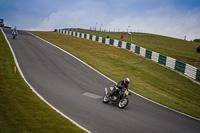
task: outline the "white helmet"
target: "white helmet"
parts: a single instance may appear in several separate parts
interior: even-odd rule
[[[129,78],[125,78],[124,81],[125,84],[129,84],[130,80]]]

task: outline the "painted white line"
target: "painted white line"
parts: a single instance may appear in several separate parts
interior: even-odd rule
[[[87,92],[82,95],[89,97],[96,99],[99,99],[103,97],[101,96]]]
[[[10,48],[13,55],[14,59],[15,62],[19,72],[20,72],[20,74],[24,80],[33,92],[42,100],[53,109],[64,117],[71,121],[71,122],[80,128],[84,130],[89,133],[90,133],[92,132],[88,130],[77,123],[69,117],[67,116],[57,109],[52,105],[45,100],[40,94],[36,92],[34,88],[30,85],[24,76],[22,71],[21,70],[21,69],[18,63],[17,59],[13,50],[5,34],[2,29],[1,27],[1,30]]]
[[[98,73],[112,82],[116,84],[118,83],[104,75],[100,72],[90,66],[78,58],[68,52],[53,44],[35,35],[31,33],[30,34],[42,40],[55,47],[66,53],[70,55],[87,66],[92,69]],[[131,90],[128,90],[131,92],[138,96],[139,96],[147,100],[163,107],[178,113],[186,116],[193,119],[200,121],[200,119],[196,118],[186,114],[173,109],[158,103],[147,98],[141,95],[136,93]]]

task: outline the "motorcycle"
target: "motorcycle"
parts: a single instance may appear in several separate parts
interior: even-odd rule
[[[13,32],[12,35],[13,35],[13,39],[15,39],[17,35],[17,32]]]
[[[103,103],[108,103],[110,102],[114,104],[118,104],[118,107],[121,109],[125,108],[128,104],[129,101],[127,97],[129,95],[131,95],[130,91],[129,93],[127,89],[123,89],[116,94],[111,95],[111,92],[114,88],[115,87],[110,87],[109,92],[107,88],[105,88],[105,93],[106,93],[103,98]],[[115,88],[118,89],[116,86]]]

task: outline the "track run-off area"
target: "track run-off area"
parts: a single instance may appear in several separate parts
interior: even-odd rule
[[[161,106],[134,94],[129,97],[129,104],[125,109],[120,109],[116,106],[111,104],[104,104],[102,101],[102,97],[105,93],[104,88],[110,86],[114,86],[115,83],[76,58],[60,49],[24,31],[19,31],[19,35],[16,39],[12,39],[11,30],[7,29],[3,29],[4,32],[16,58],[22,73],[25,79],[39,96],[50,105],[82,128],[89,132],[100,133],[116,133],[120,132],[129,133],[135,132],[142,133],[153,133],[157,132],[162,133],[199,133],[200,129],[200,121],[194,119],[171,110]]]

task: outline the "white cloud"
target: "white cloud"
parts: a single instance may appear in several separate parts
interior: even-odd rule
[[[119,9],[109,9],[108,11],[108,6],[103,3],[100,4],[101,6],[94,5],[86,6],[88,4],[84,3],[85,5],[82,9],[80,4],[75,9],[69,8],[62,8],[57,11],[52,13],[47,17],[39,24],[32,30],[52,30],[55,28],[84,28],[88,29],[91,27],[95,27],[96,22],[98,22],[97,29],[100,29],[100,25],[102,24],[102,28],[108,30],[123,31],[127,31],[129,25],[129,31],[144,32],[163,35],[172,37],[177,38],[184,39],[185,35],[187,40],[192,40],[196,38],[200,38],[200,29],[199,25],[200,21],[200,16],[199,9],[195,9],[189,12],[185,12],[177,11],[174,8],[170,7],[152,9],[142,13],[133,10],[132,12],[126,13],[122,15],[117,16],[115,12],[120,12]],[[106,9],[100,8],[105,7]]]
[[[130,26],[129,31],[144,32],[146,32],[156,34],[173,37],[176,38],[184,39],[185,35],[187,40],[192,40],[196,38],[200,38],[200,29],[199,25],[200,21],[200,13],[196,11],[195,10],[188,13],[178,14],[167,14],[169,15],[162,14],[162,15],[158,13],[160,11],[158,10],[157,9],[156,13],[150,14],[152,13],[149,13],[145,15],[144,14],[129,16],[125,16],[117,18],[113,20],[109,23],[106,25],[106,29],[118,30],[119,29],[122,31],[127,31],[128,26]]]
[[[59,10],[59,11],[51,13],[48,17],[43,20],[40,24],[35,27],[38,27],[34,29],[51,30],[53,30],[55,28],[60,28],[71,27],[75,27],[79,26],[81,22],[80,21],[81,19],[84,24],[84,18],[86,17],[87,13],[84,11],[79,10],[75,11],[61,10]]]
[[[106,14],[105,8],[107,7],[103,1],[102,4],[100,0],[100,2],[88,3],[90,2],[86,0],[78,3],[76,3],[73,5],[69,5],[66,7],[62,7],[55,12],[53,12],[48,16],[39,24],[37,26],[36,25],[34,29],[51,30],[55,28],[86,28],[88,29],[95,26],[95,25],[97,21],[99,25],[102,22],[108,20],[105,18],[109,18]],[[101,8],[104,7],[104,9]]]

